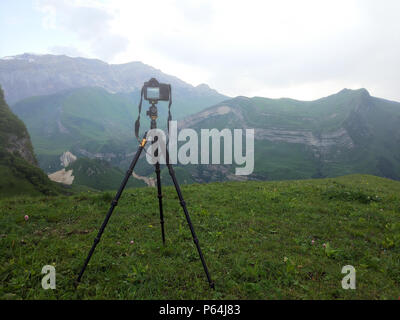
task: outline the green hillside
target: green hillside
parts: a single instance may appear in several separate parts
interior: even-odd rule
[[[204,87],[205,91],[179,88],[174,93],[173,114],[175,119],[181,119],[179,128],[188,127],[198,130],[208,128],[227,129],[255,128],[255,168],[253,174],[242,178],[250,180],[276,180],[330,177],[356,173],[369,174],[400,180],[400,103],[372,97],[366,89],[354,90],[345,89],[336,94],[313,101],[299,101],[291,99],[278,99],[238,97],[228,100]],[[137,142],[133,135],[133,124],[137,114],[138,92],[112,94],[100,88],[80,88],[49,96],[34,97],[15,104],[12,109],[26,122],[41,166],[48,174],[60,169],[59,155],[68,150],[79,157],[96,158],[108,161],[114,167],[126,170],[137,147]],[[234,174],[235,165],[214,165],[210,166],[179,166],[179,173],[187,183],[223,181],[237,178]],[[144,161],[140,161],[136,169],[140,175],[151,176],[155,170]],[[167,112],[167,103],[159,103],[159,127],[165,127]],[[145,114],[147,104],[142,111],[142,129],[148,128],[148,119]],[[206,106],[218,102],[215,106],[202,110]]]
[[[75,177],[73,185],[80,185],[87,186],[96,190],[114,190],[118,189],[126,173],[117,168],[111,166],[108,162],[100,160],[93,160],[85,158],[80,158],[67,167],[66,170],[73,170],[73,176]],[[127,187],[141,187],[145,186],[145,182],[132,178],[128,182]]]
[[[46,175],[36,166],[37,162],[33,150],[29,135],[23,122],[16,116],[12,113],[5,101],[2,89],[0,88],[0,185],[0,197],[5,197],[24,194],[37,195],[50,195],[58,193],[60,189],[48,179]]]
[[[74,288],[74,281],[109,207],[112,197],[110,193],[84,193],[72,197],[36,198],[25,197],[0,200],[1,255],[0,268],[0,298],[7,299],[382,299],[397,300],[400,293],[400,182],[371,176],[355,175],[341,178],[274,182],[234,182],[184,186],[182,190],[212,276],[216,284],[216,291],[210,290],[179,203],[172,187],[164,188],[164,203],[166,227],[166,246],[162,247],[159,223],[158,204],[155,188],[139,188],[127,190],[110,221],[78,288]],[[42,267],[48,264],[54,265],[57,273],[57,290],[41,290]],[[346,264],[356,268],[356,290],[343,290],[340,284],[344,275],[341,271]],[[24,221],[24,214],[29,215],[29,221]]]
[[[12,155],[6,152],[0,151],[0,174],[1,178],[0,183],[0,198],[5,197],[10,197],[27,194],[28,195],[55,195],[62,190],[56,184],[51,182],[41,169],[30,164],[20,157]]]
[[[205,128],[231,129],[255,128],[255,171],[248,179],[273,180],[331,177],[355,173],[365,173],[400,180],[400,103],[372,97],[366,89],[354,90],[345,89],[336,94],[314,101],[300,101],[289,99],[270,99],[257,97],[253,98],[239,97],[226,101],[183,120],[179,126],[199,130]],[[205,170],[197,181],[214,181],[217,165],[213,171]],[[232,174],[235,166],[219,166],[220,169]],[[199,170],[197,166],[185,169],[193,173]]]
[[[111,161],[113,165],[124,168],[127,160],[127,154],[131,153],[137,148],[137,142],[134,136],[134,122],[137,117],[139,97],[139,90],[134,91],[130,94],[124,93],[112,94],[101,88],[92,87],[67,90],[53,95],[33,97],[23,100],[12,106],[13,111],[25,122],[29,131],[41,168],[50,173],[61,169],[58,159],[61,154],[68,150],[79,157],[99,157]],[[207,107],[223,101],[226,97],[210,89],[177,88],[173,93],[173,101],[172,112],[175,119],[198,112]],[[159,102],[159,127],[166,127],[167,111],[168,111],[166,102]],[[149,129],[149,120],[145,113],[149,105],[144,101],[142,112],[142,130]]]
[[[4,99],[4,94],[2,89],[0,86],[0,149],[4,150],[11,147],[12,143],[10,139],[13,135],[15,138],[15,140],[29,138],[25,124],[14,114],[12,112],[9,107],[6,103]],[[31,142],[26,142],[26,152],[33,154],[33,150]],[[35,162],[34,158],[31,162]]]
[[[101,88],[85,88],[68,91],[50,96],[33,97],[16,104],[13,109],[26,123],[38,156],[45,155],[54,155],[59,157],[65,150],[74,150],[74,145],[93,153],[100,152],[109,145],[111,151],[117,152],[123,150],[113,150],[111,146],[115,148],[132,136],[131,132],[134,113],[133,103],[125,96],[110,94]]]

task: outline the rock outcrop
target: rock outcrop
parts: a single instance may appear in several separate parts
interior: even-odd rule
[[[60,156],[61,166],[65,168],[69,166],[71,164],[77,160],[77,157],[70,152],[71,151],[66,151]]]

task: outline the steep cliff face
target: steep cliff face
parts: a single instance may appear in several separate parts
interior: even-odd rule
[[[37,162],[33,152],[33,149],[29,134],[23,122],[15,115],[12,112],[6,103],[4,99],[4,94],[2,89],[0,87],[0,148],[9,153],[18,155],[30,164],[33,165],[37,165]]]
[[[33,150],[30,138],[24,123],[15,116],[11,111],[5,101],[2,89],[0,88],[0,185],[0,197],[11,196],[22,194],[38,195],[42,194],[49,195],[58,193],[60,191],[37,166],[37,162]]]

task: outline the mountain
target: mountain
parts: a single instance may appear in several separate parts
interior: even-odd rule
[[[88,87],[100,87],[111,93],[120,92],[129,93],[140,89],[145,81],[153,77],[157,78],[160,82],[170,83],[174,89],[179,88],[191,91],[193,95],[219,95],[216,91],[202,85],[195,87],[173,76],[165,74],[159,70],[140,62],[133,62],[122,64],[109,64],[97,59],[74,58],[63,55],[39,55],[26,53],[21,55],[7,57],[0,59],[0,83],[4,88],[6,99],[10,105],[25,98],[35,96],[48,95],[75,88]]]
[[[346,89],[327,97],[313,101],[300,101],[286,98],[278,99],[237,97],[232,99],[220,94],[204,84],[194,87],[177,78],[139,62],[113,65],[98,60],[63,56],[25,54],[0,59],[0,83],[4,84],[7,100],[14,102],[11,108],[26,124],[36,151],[40,167],[48,173],[53,173],[63,168],[58,160],[64,152],[70,151],[78,157],[108,161],[112,167],[127,168],[138,143],[132,134],[142,83],[152,77],[172,84],[173,94],[172,114],[174,119],[180,120],[178,127],[232,129],[255,128],[255,170],[251,176],[234,176],[234,165],[216,165],[182,166],[178,169],[188,183],[246,179],[273,180],[329,177],[355,173],[366,173],[400,180],[400,104],[371,96],[366,89],[352,90]],[[158,105],[159,114],[158,127],[165,128],[167,113],[167,103],[162,101]],[[139,175],[152,176],[154,169],[141,160],[136,168]],[[143,131],[149,126],[146,102],[142,109],[141,127]]]
[[[3,91],[0,87],[0,184],[0,196],[6,196],[22,194],[28,194],[37,195],[42,194],[49,195],[57,193],[57,188],[37,166],[37,161],[34,154],[29,134],[23,122],[15,115],[11,111],[5,101]]]
[[[185,114],[185,97],[191,97],[187,88],[175,89],[175,97],[172,110],[175,118],[180,118],[179,128],[189,127],[198,130],[202,128],[235,129],[255,128],[255,169],[251,176],[234,176],[235,165],[197,165],[179,166],[178,172],[187,183],[232,180],[274,180],[331,177],[354,173],[366,173],[400,180],[400,103],[373,97],[365,89],[355,90],[345,89],[336,94],[313,101],[300,101],[286,98],[278,99],[237,97],[233,99],[220,99],[213,107],[196,109],[201,111],[182,118],[175,114]],[[13,111],[26,122],[41,166],[48,174],[62,169],[59,158],[67,149],[80,158],[106,160],[114,167],[126,169],[138,144],[133,135],[133,123],[136,118],[139,92],[112,94],[101,88],[81,88],[68,90],[52,95],[28,98],[13,105]],[[136,170],[140,176],[154,177],[154,169],[143,160],[138,162]],[[159,126],[165,128],[167,111],[166,104],[159,103]],[[144,107],[142,111],[142,129],[149,126]],[[169,180],[167,171],[163,169],[162,174],[168,185]],[[204,105],[213,103],[212,98],[206,95]]]
[[[35,149],[40,167],[48,173],[52,173],[61,169],[59,158],[65,151],[70,151],[79,157],[111,161],[113,166],[125,167],[137,146],[137,142],[133,134],[134,121],[136,120],[141,87],[145,81],[155,76],[160,82],[166,82],[172,84],[172,113],[174,119],[180,119],[223,101],[228,98],[204,84],[195,87],[173,76],[167,75],[156,69],[140,62],[112,65],[96,59],[74,58],[62,55],[48,55],[24,54],[0,59],[0,83],[4,87],[6,99],[12,104],[11,108],[26,124]],[[165,128],[168,110],[166,102],[158,102],[159,115],[158,126]],[[146,114],[148,102],[144,102],[142,110],[141,127],[144,131],[149,125],[149,120]]]
[[[41,167],[48,173],[61,169],[59,158],[64,152],[69,150],[78,157],[85,156],[94,158],[99,157],[110,160],[120,154],[124,154],[129,140],[133,141],[133,120],[135,116],[134,105],[129,98],[118,94],[111,94],[100,88],[80,88],[66,91],[48,96],[32,97],[18,103],[11,108],[25,122],[31,135],[32,139]]]
[[[372,97],[366,89],[352,90],[344,89],[338,93],[315,101],[300,101],[286,98],[278,99],[235,97],[179,121],[179,128],[189,127],[197,130],[201,128],[236,129],[255,128],[255,169],[252,175],[245,177],[233,176],[233,170],[235,166],[215,165],[191,166],[185,167],[198,182],[244,178],[249,179],[274,180],[330,177],[353,173],[366,173],[394,179],[400,179],[400,103]]]
[[[133,128],[137,116],[140,94],[139,90],[128,93],[110,93],[103,88],[95,87],[88,87],[66,90],[52,95],[32,97],[23,100],[13,105],[12,109],[26,124],[31,135],[41,168],[50,173],[61,169],[59,159],[60,155],[69,150],[78,157],[97,158],[110,161],[116,166],[125,167],[137,146]],[[226,99],[226,97],[200,85],[200,90],[194,90],[190,88],[172,88],[173,102],[171,110],[174,119],[178,119],[201,110]],[[158,106],[159,114],[158,126],[165,128],[168,110],[166,102],[159,102]],[[145,101],[142,108],[141,125],[142,130],[149,127],[149,118],[145,115],[149,105]]]

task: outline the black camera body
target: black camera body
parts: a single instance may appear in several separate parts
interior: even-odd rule
[[[169,84],[159,83],[155,78],[151,78],[148,82],[145,82],[143,87],[144,93],[144,99],[152,102],[163,101],[169,101],[170,99],[170,86]]]

